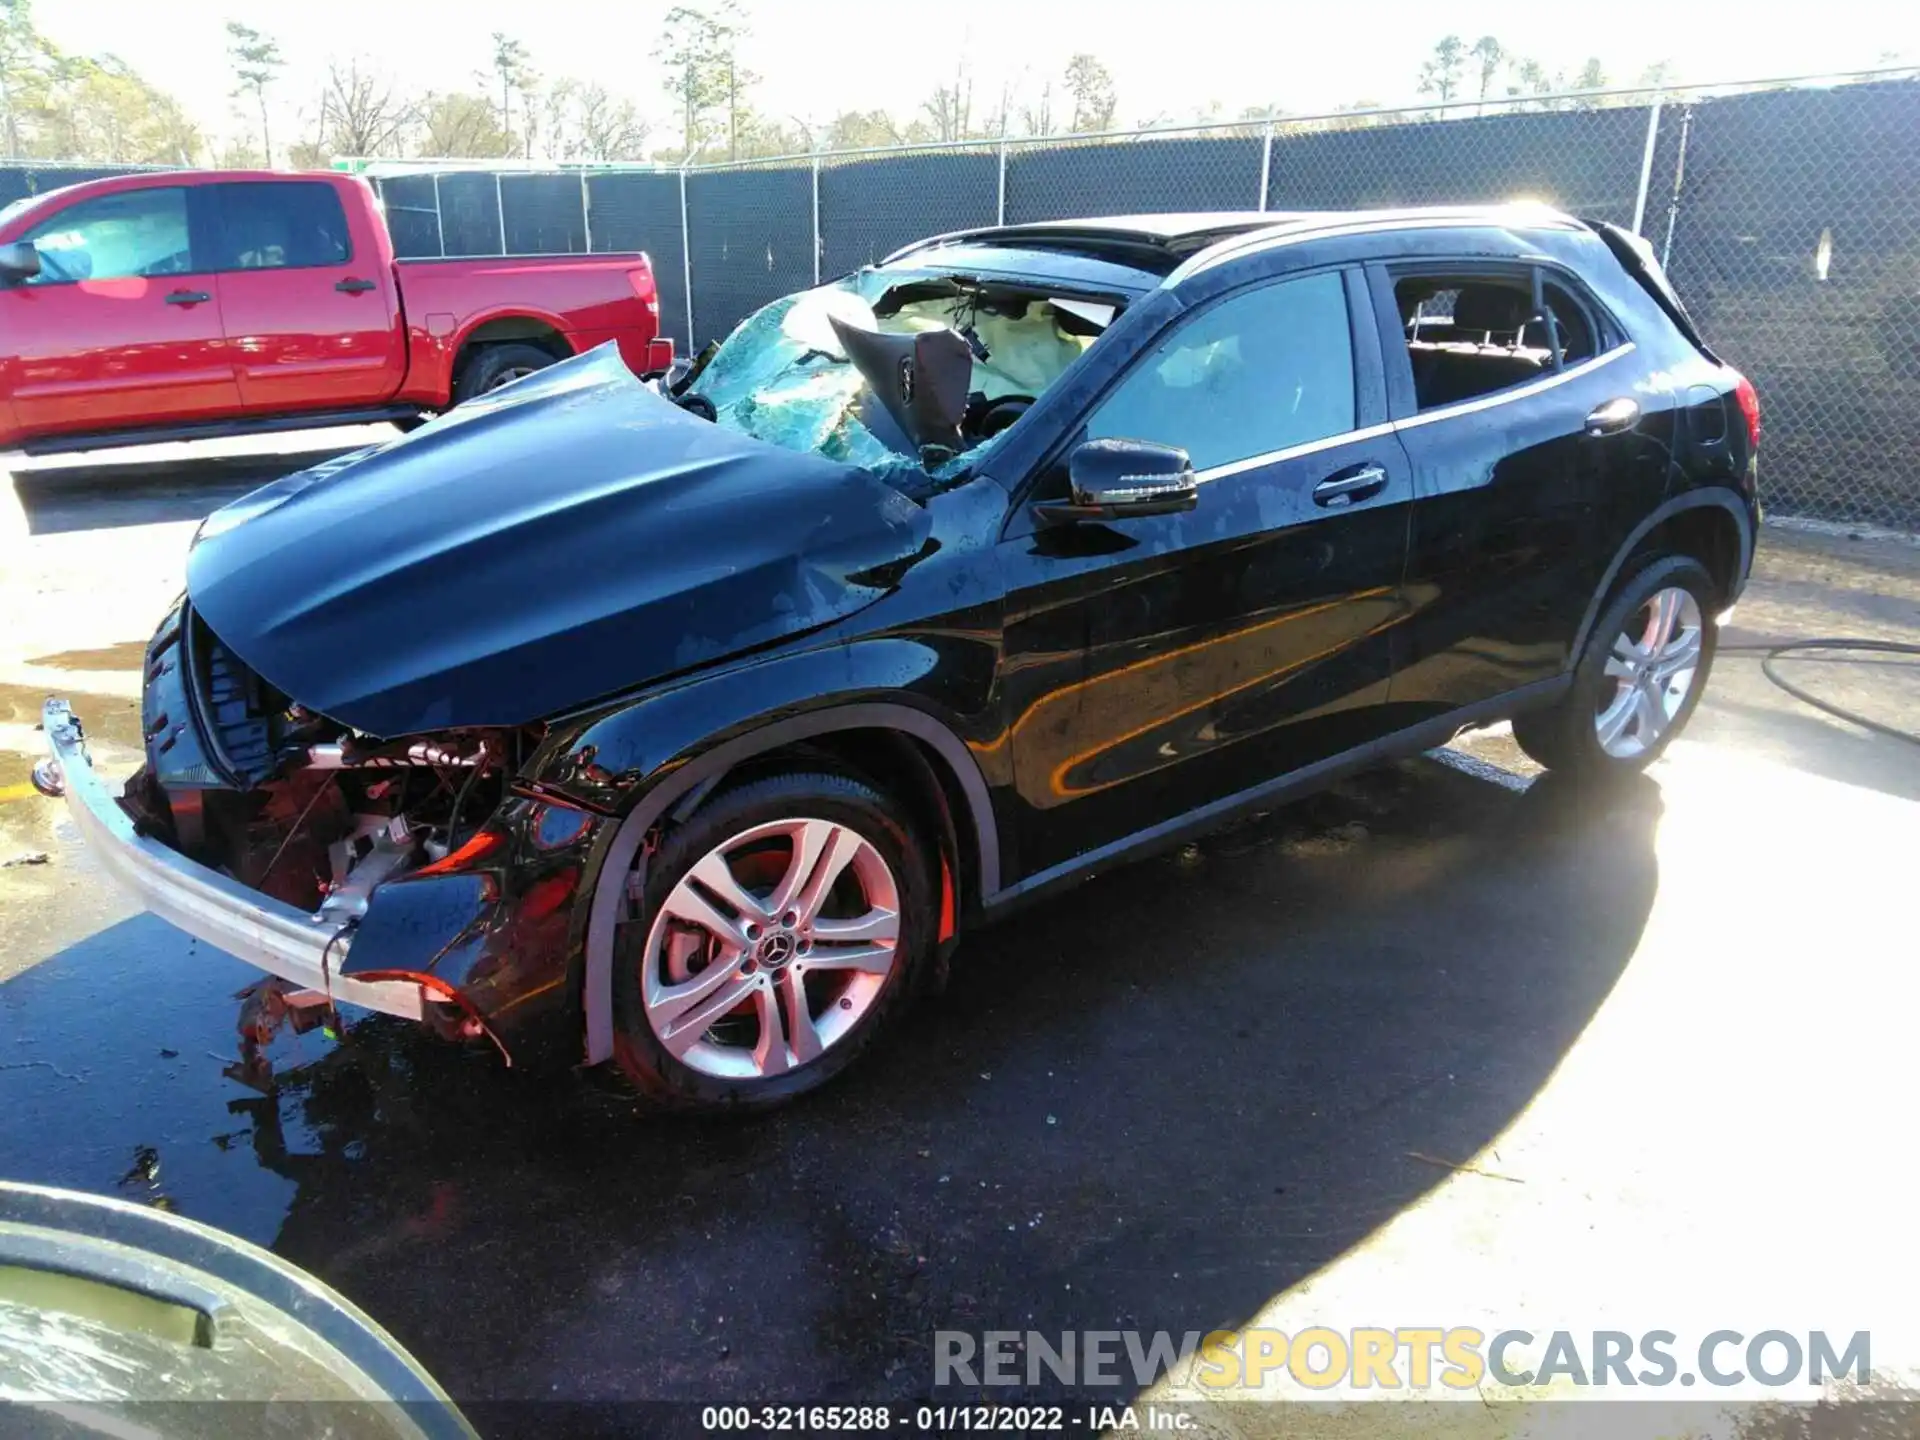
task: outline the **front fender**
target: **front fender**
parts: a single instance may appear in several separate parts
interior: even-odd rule
[[[560,728],[527,766],[528,788],[621,819],[605,829],[592,865],[595,882],[588,915],[582,992],[588,1064],[610,1059],[613,1052],[611,986],[613,943],[627,887],[597,881],[628,872],[650,830],[680,803],[755,755],[830,733],[854,729],[891,729],[923,742],[949,770],[966,805],[954,823],[972,826],[983,896],[999,890],[1002,854],[986,779],[964,735],[983,733],[993,673],[991,647],[965,636],[886,636],[795,653],[717,673]]]

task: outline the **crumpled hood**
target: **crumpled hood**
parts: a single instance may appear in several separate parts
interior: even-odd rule
[[[926,510],[862,469],[770,445],[691,416],[631,377],[610,344],[467,404],[404,438],[288,476],[213,514],[188,559],[188,599],[225,646],[294,701],[360,730],[385,737],[441,728],[525,724],[672,673],[838,620],[880,598],[902,562],[921,552],[932,528]]]

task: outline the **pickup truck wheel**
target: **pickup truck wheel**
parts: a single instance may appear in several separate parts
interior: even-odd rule
[[[556,363],[553,354],[534,345],[519,343],[488,344],[475,352],[463,365],[454,390],[454,401],[458,403],[498,388]]]
[[[906,1008],[933,947],[936,915],[925,850],[902,806],[864,781],[829,771],[766,776],[723,792],[669,832],[645,865],[640,901],[615,941],[614,993],[617,1061],[646,1098],[662,1106],[685,1110],[752,1110],[770,1107],[818,1087],[852,1063]]]
[[[1596,778],[1636,774],[1657,759],[1690,719],[1708,679],[1717,643],[1715,588],[1706,570],[1692,558],[1670,555],[1647,564],[1619,592],[1595,624],[1567,695],[1551,708],[1518,716],[1513,720],[1513,736],[1526,753],[1546,768]]]

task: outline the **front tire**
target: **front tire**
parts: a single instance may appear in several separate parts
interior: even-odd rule
[[[859,1057],[905,1010],[933,947],[936,917],[927,853],[902,806],[861,779],[816,771],[768,776],[724,791],[671,831],[645,865],[641,903],[615,939],[615,1058],[644,1096],[661,1106],[685,1110],[752,1110],[774,1106],[823,1085]]]
[[[1515,739],[1528,755],[1547,768],[1593,778],[1639,773],[1659,757],[1689,721],[1708,679],[1717,643],[1716,590],[1706,570],[1690,557],[1670,556],[1652,561],[1635,574],[1603,610],[1577,666],[1572,687],[1554,707],[1517,716],[1512,723]]]

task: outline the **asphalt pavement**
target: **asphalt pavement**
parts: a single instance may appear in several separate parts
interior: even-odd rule
[[[135,765],[138,645],[178,584],[185,541],[200,513],[299,460],[165,457],[16,477],[11,520],[0,498],[0,1174],[163,1204],[275,1249],[366,1307],[462,1400],[906,1400],[927,1394],[935,1330],[1221,1329],[1248,1323],[1452,1324],[1546,1312],[1580,1322],[1630,1293],[1642,1320],[1772,1309],[1778,1323],[1875,1329],[1875,1369],[1907,1375],[1920,1355],[1903,1139],[1916,1076],[1910,870],[1920,804],[1920,756],[1786,699],[1746,659],[1724,658],[1693,730],[1647,781],[1605,794],[1540,777],[1498,731],[1377,773],[1090,885],[965,942],[949,990],[833,1088],[775,1116],[723,1123],[650,1118],[606,1075],[525,1076],[379,1016],[275,1043],[272,1095],[233,1079],[235,994],[255,973],[131,907],[112,891],[53,803],[19,794],[40,695],[71,692],[110,769]],[[1920,637],[1920,552],[1898,542],[1773,533],[1729,640],[1834,632]],[[1920,669],[1891,662],[1796,672],[1888,719],[1920,715]]]

